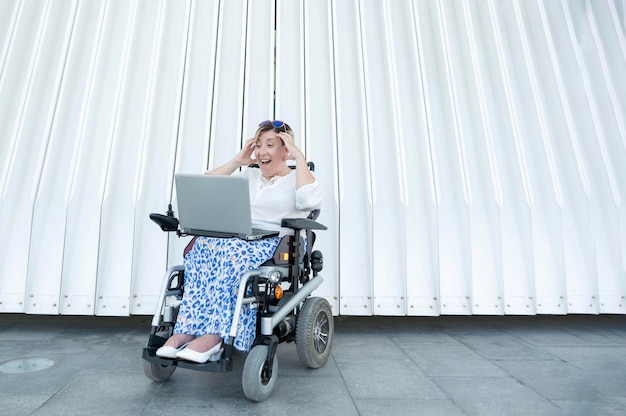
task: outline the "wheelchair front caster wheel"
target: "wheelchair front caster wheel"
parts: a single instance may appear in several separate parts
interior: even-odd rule
[[[154,363],[149,362],[144,360],[143,363],[144,372],[147,377],[154,381],[160,382],[165,381],[173,374],[176,368],[175,366],[166,366]]]
[[[334,322],[330,304],[324,298],[316,297],[311,297],[306,300],[298,318],[296,329],[296,340],[298,357],[302,364],[310,368],[316,369],[322,367],[329,358],[334,334]]]
[[[268,370],[266,363],[268,356],[268,345],[256,345],[250,352],[247,357],[243,368],[242,381],[242,385],[245,396],[250,400],[258,402],[265,400],[271,395],[275,387],[278,374],[278,361],[276,356],[274,356],[271,374],[270,376]]]

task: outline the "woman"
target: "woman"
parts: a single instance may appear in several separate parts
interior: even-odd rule
[[[250,242],[234,238],[219,238],[199,237],[185,258],[185,290],[173,334],[155,354],[163,357],[184,359],[200,363],[206,362],[219,352],[224,339],[228,339],[240,278],[245,271],[254,270],[272,256],[280,240],[279,236]],[[241,174],[249,178],[253,227],[268,230],[281,230],[281,236],[288,231],[280,228],[282,218],[305,218],[311,210],[320,208],[322,196],[319,185],[307,165],[305,157],[295,144],[292,130],[286,123],[277,120],[261,122],[254,137],[246,141],[241,151],[228,163],[205,173],[217,175]],[[256,327],[256,310],[248,305],[243,305],[234,347],[244,352],[248,352],[255,337]],[[297,166],[293,170],[286,164],[287,160],[294,160]],[[251,168],[238,169],[257,162],[259,169]]]

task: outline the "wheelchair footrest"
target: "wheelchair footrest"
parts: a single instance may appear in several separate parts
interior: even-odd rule
[[[233,362],[232,358],[223,357],[219,361],[215,361],[204,363],[198,363],[182,360],[172,359],[156,356],[156,348],[145,347],[142,354],[142,358],[147,361],[153,363],[165,366],[175,366],[199,371],[220,372],[229,372],[233,370]]]

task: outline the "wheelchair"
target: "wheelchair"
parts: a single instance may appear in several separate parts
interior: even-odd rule
[[[280,226],[291,229],[293,233],[282,238],[273,256],[256,270],[246,272],[241,278],[231,329],[228,339],[218,359],[201,364],[180,359],[170,359],[157,356],[156,352],[173,333],[184,290],[184,265],[178,265],[167,269],[163,280],[160,298],[152,320],[150,336],[142,354],[144,373],[149,379],[160,382],[168,380],[178,367],[194,370],[216,372],[231,372],[233,368],[233,346],[242,304],[256,305],[257,315],[257,326],[255,339],[244,363],[242,375],[242,388],[245,395],[250,401],[263,401],[271,395],[276,385],[278,371],[277,346],[284,342],[295,342],[299,361],[307,367],[315,369],[323,366],[330,356],[334,332],[334,321],[330,305],[325,298],[309,296],[322,282],[323,257],[321,251],[312,249],[315,239],[314,230],[327,230],[326,226],[316,222],[320,210],[314,210],[307,218],[283,219]],[[179,224],[170,204],[165,214],[150,214],[150,218],[166,232],[175,232],[179,237],[184,236],[179,229]],[[192,239],[186,249],[190,249],[196,239]],[[306,234],[307,244],[303,240],[302,233]]]

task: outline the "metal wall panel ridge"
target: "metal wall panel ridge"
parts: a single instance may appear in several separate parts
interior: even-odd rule
[[[166,243],[168,235],[164,233],[150,221],[146,221],[150,213],[164,210],[171,188],[171,175],[177,141],[185,72],[186,55],[188,50],[192,8],[191,2],[166,2],[160,4],[156,19],[156,31],[152,35],[150,50],[152,54],[148,62],[147,75],[147,88],[139,140],[139,152],[135,163],[139,171],[135,179],[131,196],[134,206],[131,287],[131,314],[149,314],[153,312],[158,300],[159,292],[156,276],[160,276],[166,267],[167,257]]]
[[[4,98],[1,109],[9,118],[3,120],[0,187],[0,223],[7,236],[0,240],[0,271],[3,277],[0,291],[3,295],[1,301],[2,310],[9,312],[24,312],[27,304],[36,307],[39,300],[52,304],[57,302],[47,290],[39,297],[28,284],[28,256],[32,226],[32,217],[43,156],[48,143],[52,119],[50,102],[55,101],[58,93],[58,64],[63,54],[62,48],[65,31],[61,30],[57,36],[51,36],[52,31],[56,34],[55,22],[63,25],[65,8],[52,7],[52,2],[20,4],[11,25],[12,32],[5,37],[4,60],[0,82],[0,97],[10,97],[10,101]],[[37,123],[31,123],[32,119],[41,120]],[[32,293],[25,293],[28,286]]]
[[[137,48],[133,46],[145,44],[150,35],[145,32],[148,21],[154,19],[155,9],[136,2],[122,3],[112,2],[107,12],[107,24],[103,37],[105,44],[102,66],[112,65],[110,69],[102,69],[113,75],[109,82],[104,82],[104,87],[112,90],[106,103],[111,107],[109,118],[102,120],[102,128],[106,131],[104,152],[100,155],[97,199],[100,205],[98,218],[97,257],[94,265],[96,274],[95,311],[96,315],[127,315],[129,310],[130,275],[132,262],[133,222],[134,202],[132,198],[132,185],[138,175],[136,161],[140,146],[140,132],[147,76],[137,77],[136,66],[148,60],[149,49]],[[145,13],[150,17],[143,21],[137,17]],[[83,165],[82,169],[90,169],[94,166]]]
[[[176,172],[198,173],[228,161],[254,132],[260,119],[282,119],[293,126],[298,144],[315,166],[325,196],[320,221],[330,228],[317,234],[316,247],[325,254],[324,282],[315,293],[328,299],[336,315],[509,315],[626,313],[626,46],[626,5],[623,0],[156,0],[0,0],[0,272],[0,313],[88,315],[150,315],[155,307],[165,268],[182,263],[182,250],[190,239],[164,233],[148,219],[148,214],[177,208],[173,179]]]
[[[68,3],[64,6],[53,8],[57,13],[50,16],[50,24],[57,29],[46,36],[46,41],[50,43],[44,46],[51,54],[45,58],[49,64],[39,66],[54,68],[45,83],[57,98],[43,96],[46,87],[42,86],[37,89],[40,103],[48,103],[49,107],[48,113],[42,126],[45,130],[39,134],[48,142],[42,143],[34,186],[35,200],[32,217],[26,291],[28,298],[26,305],[26,313],[40,313],[55,314],[59,312],[60,291],[62,275],[62,256],[64,245],[64,222],[59,220],[66,218],[67,198],[67,185],[73,152],[73,142],[63,138],[76,134],[75,113],[66,111],[76,97],[72,84],[75,79],[76,73],[66,69],[74,68],[69,57],[81,28],[74,23],[78,21],[78,2]],[[73,108],[79,110],[79,106]]]
[[[184,66],[184,80],[182,86],[180,112],[175,152],[169,164],[161,167],[168,176],[165,199],[150,208],[152,212],[165,212],[167,203],[173,204],[173,209],[177,211],[173,177],[173,172],[190,173],[199,173],[207,168],[211,133],[211,115],[213,111],[213,95],[206,93],[214,88],[217,56],[216,52],[220,23],[220,15],[219,0],[210,1],[191,2],[191,18],[185,51]],[[181,264],[183,260],[182,254],[191,237],[180,238],[168,232],[168,267]],[[144,280],[154,283],[154,277],[144,274]],[[160,289],[154,288],[154,293]]]
[[[332,2],[332,21],[333,45],[335,63],[334,72],[336,91],[335,99],[337,123],[338,172],[339,190],[339,232],[340,244],[339,253],[340,267],[339,271],[340,313],[350,315],[373,315],[373,241],[371,151],[368,134],[363,51],[363,18],[360,8],[360,2],[352,0]]]
[[[626,56],[623,49],[624,25],[610,15],[615,15],[612,2],[601,2],[597,5],[562,2],[563,15],[576,61],[581,71],[582,90],[585,100],[580,103],[584,112],[578,123],[586,132],[589,138],[583,144],[585,161],[589,166],[590,220],[595,259],[594,275],[597,280],[598,297],[593,300],[601,312],[624,313],[626,286],[623,257],[619,252],[624,245],[624,227],[617,224],[623,223],[625,174],[623,163],[626,149],[626,137],[619,127],[625,118],[623,97],[619,98],[615,93],[617,89],[623,90],[623,80],[614,72],[624,67]],[[605,45],[611,38],[615,43],[610,59],[604,51]],[[604,11],[604,24],[598,25],[596,19]],[[601,41],[598,26],[604,26],[602,34],[608,38]]]
[[[390,31],[391,66],[395,72],[394,91],[396,95],[396,112],[397,133],[400,138],[400,153],[403,169],[405,217],[406,300],[407,315],[440,315],[439,287],[437,191],[438,179],[433,165],[434,145],[430,132],[433,128],[432,108],[429,101],[425,99],[429,94],[430,87],[425,77],[425,54],[424,39],[419,22],[418,9],[414,3],[406,2],[389,2],[387,6]]]
[[[363,59],[365,82],[365,100],[367,120],[367,146],[370,152],[370,163],[373,231],[372,237],[373,265],[373,313],[379,315],[406,315],[406,257],[405,244],[406,220],[405,207],[406,196],[404,160],[398,156],[402,153],[399,131],[397,90],[393,68],[389,12],[389,2],[362,1],[360,11],[362,26]]]
[[[73,46],[72,59],[80,59],[74,66],[77,72],[75,83],[71,88],[79,99],[77,103],[79,113],[74,120],[76,126],[67,187],[64,191],[67,195],[62,272],[60,314],[83,315],[95,313],[95,303],[99,241],[101,200],[101,178],[105,159],[108,153],[108,138],[110,134],[110,125],[107,121],[112,115],[111,95],[117,82],[118,71],[106,71],[105,62],[114,65],[117,61],[110,53],[113,7],[107,3],[80,4],[80,13],[86,13],[77,21],[79,33],[77,44]]]

